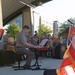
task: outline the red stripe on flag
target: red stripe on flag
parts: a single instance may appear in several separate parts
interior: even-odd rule
[[[60,68],[64,67],[68,65],[71,65],[73,63],[71,61],[68,57],[64,59],[60,67]]]
[[[75,50],[72,45],[72,43],[69,50],[69,54],[70,54],[72,59],[75,61]]]

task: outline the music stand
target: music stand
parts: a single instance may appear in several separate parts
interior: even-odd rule
[[[47,47],[42,47],[34,50],[35,56],[35,60],[36,58],[35,64],[32,66],[38,66],[35,68],[31,70],[45,70],[45,68],[40,68],[41,65],[39,65],[38,60],[39,56],[37,52],[38,51],[42,51],[40,50],[44,51],[42,50],[48,50]]]

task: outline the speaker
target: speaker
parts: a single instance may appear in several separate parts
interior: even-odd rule
[[[65,45],[60,43],[61,44],[58,44],[55,48],[55,58],[58,59],[62,59],[65,51],[66,49]]]
[[[4,65],[14,64],[15,63],[15,59],[14,52],[12,51],[4,51],[3,54],[3,61]]]
[[[2,57],[3,53],[3,50],[0,50],[0,66],[3,66],[3,55]]]
[[[58,75],[56,73],[56,69],[46,69],[43,74],[44,75]]]

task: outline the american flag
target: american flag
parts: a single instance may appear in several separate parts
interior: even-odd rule
[[[68,37],[71,37],[75,35],[75,26],[70,26],[69,31]]]
[[[62,63],[59,69],[57,69],[57,75],[75,75],[75,35],[74,35],[71,43],[64,56],[63,62]],[[67,58],[66,56],[67,54]]]

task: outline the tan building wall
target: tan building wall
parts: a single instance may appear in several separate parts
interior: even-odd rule
[[[32,16],[33,18],[32,8],[29,7],[23,11],[22,16],[22,20],[23,24],[21,25],[25,26],[23,25],[28,25],[30,28],[32,33],[33,31],[32,32],[33,28],[32,30],[33,26],[33,20]]]
[[[1,0],[0,1],[0,28],[4,27],[3,26],[3,22],[2,15],[2,5]]]

